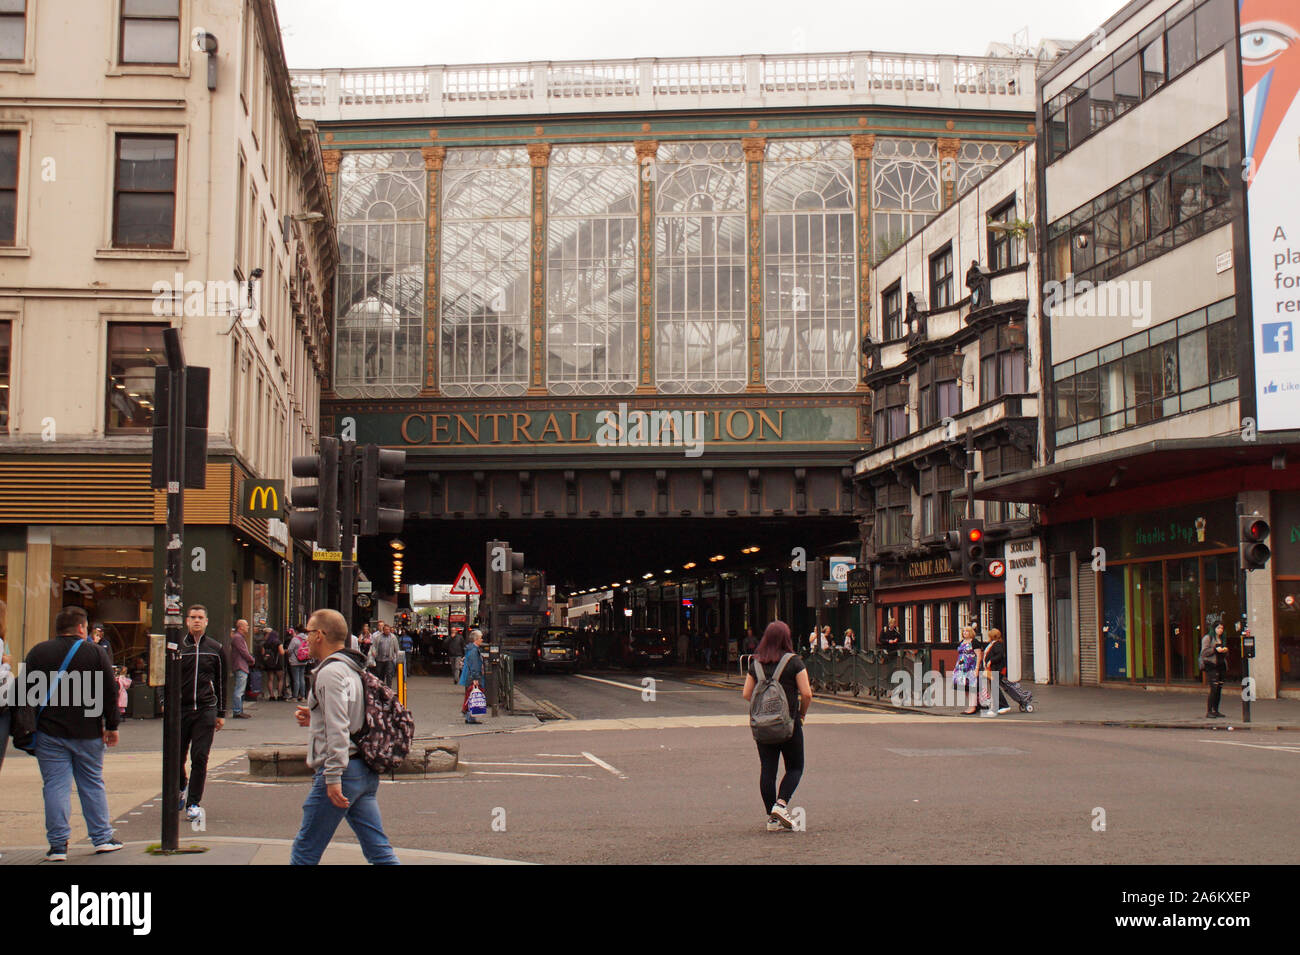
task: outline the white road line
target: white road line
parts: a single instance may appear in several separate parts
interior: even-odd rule
[[[568,758],[581,758],[583,754],[560,754],[538,753],[539,754],[532,754],[537,757]]]
[[[598,758],[592,754],[584,751],[582,755],[596,765],[606,770],[620,779],[626,780],[627,776],[609,764]]]
[[[1210,743],[1215,743],[1223,745],[1230,745],[1269,750],[1300,753],[1300,747],[1277,745],[1254,744],[1250,743],[1225,740],[1200,740],[1201,742]]]
[[[470,766],[510,766],[533,767],[579,767],[586,768],[589,763],[564,763],[542,762],[537,763],[527,762],[493,762],[458,760],[459,765]]]
[[[274,787],[280,784],[275,783],[267,783],[243,780],[223,779],[209,780],[221,784],[240,785],[258,787]],[[304,782],[309,781],[310,777],[301,777]]]
[[[582,674],[574,674],[575,677],[590,681],[633,690],[640,692],[650,688],[639,684],[628,684]],[[656,688],[660,681],[654,679],[654,684]]]
[[[563,774],[554,774],[519,772],[502,772],[480,771],[472,771],[472,775],[511,776],[540,777],[545,778],[557,778],[568,779],[574,777]]]

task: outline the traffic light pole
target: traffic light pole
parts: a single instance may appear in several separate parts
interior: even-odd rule
[[[965,474],[967,519],[975,519],[973,492],[975,476],[973,431],[969,426],[966,431],[965,440],[966,463]],[[971,578],[969,591],[970,625],[975,628],[977,637],[982,638],[982,634],[979,621],[977,597],[977,583]],[[962,547],[966,542],[961,541]]]
[[[183,577],[184,488],[185,481],[186,381],[185,363],[178,330],[164,329],[164,343],[169,373],[168,416],[166,442],[167,509],[166,514],[166,574],[164,586],[165,666],[163,744],[162,765],[161,850],[166,853],[178,851],[181,753],[180,698],[180,647],[184,634]]]
[[[1239,570],[1241,609],[1241,619],[1239,627],[1239,638],[1241,645],[1242,677],[1242,701],[1243,723],[1251,723],[1251,703],[1246,689],[1249,685],[1249,659],[1246,654],[1245,636],[1248,629],[1247,586],[1248,574],[1245,562],[1239,558]],[[1239,497],[1236,506],[1238,520],[1239,538],[1242,519],[1245,515],[1245,508]],[[1239,545],[1239,555],[1241,550]]]
[[[354,520],[356,484],[354,463],[356,459],[356,443],[352,441],[342,441],[340,447],[339,481],[341,536],[341,555],[339,579],[341,611],[345,619],[349,635],[353,633],[354,593],[356,575],[356,565],[353,559],[355,536]]]

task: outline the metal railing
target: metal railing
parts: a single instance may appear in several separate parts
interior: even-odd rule
[[[428,117],[502,111],[538,113],[629,108],[668,108],[688,97],[693,107],[759,105],[766,99],[788,103],[792,94],[807,106],[849,102],[1007,109],[1032,112],[1037,60],[1030,58],[973,57],[865,52],[840,53],[526,62],[361,69],[290,70],[298,111],[306,118],[332,120],[373,116]]]
[[[814,691],[835,693],[848,692],[856,697],[863,694],[878,699],[887,699],[896,688],[891,676],[898,671],[912,672],[919,662],[923,673],[929,670],[931,662],[930,648],[904,649],[874,649],[850,651],[836,648],[828,651],[803,651],[802,655],[809,673],[809,678]]]

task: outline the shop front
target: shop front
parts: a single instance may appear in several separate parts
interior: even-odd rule
[[[1274,576],[1274,623],[1277,640],[1277,664],[1279,695],[1300,698],[1300,492],[1274,492],[1272,500],[1271,513],[1273,517],[1269,542],[1273,552],[1272,565]]]
[[[1097,523],[1097,543],[1104,551],[1107,567],[1100,580],[1102,676],[1104,681],[1152,684],[1200,683],[1198,660],[1203,637],[1221,621],[1229,638],[1229,680],[1241,679],[1240,633],[1242,598],[1238,559],[1235,500],[1220,500],[1112,517]]]

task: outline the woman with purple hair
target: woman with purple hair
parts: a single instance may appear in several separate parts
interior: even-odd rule
[[[804,755],[802,722],[812,701],[813,695],[804,661],[794,651],[789,627],[781,621],[773,621],[767,627],[750,663],[743,694],[745,700],[750,700],[759,684],[759,672],[766,678],[779,679],[794,724],[792,735],[782,743],[757,743],[761,765],[760,791],[768,817],[767,832],[793,829],[793,820],[788,810],[788,804],[801,778],[804,767]],[[784,758],[785,772],[778,791],[776,781],[778,763]]]

